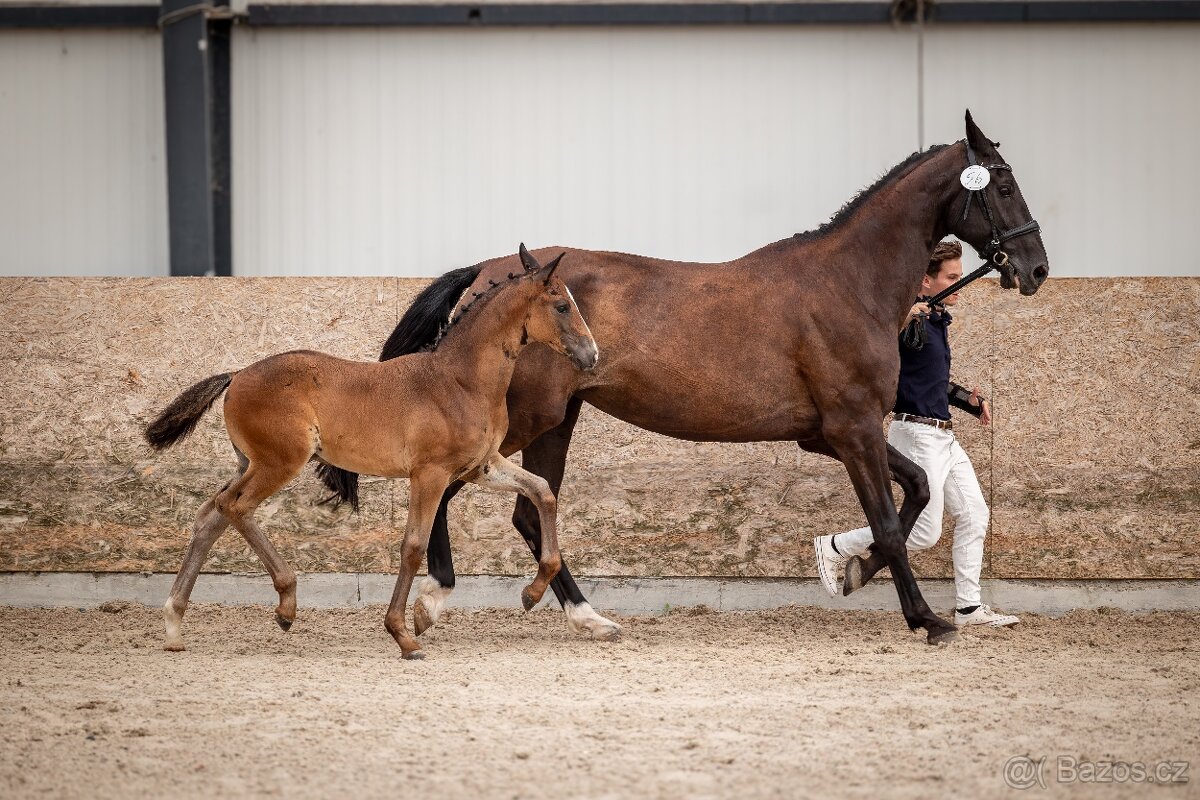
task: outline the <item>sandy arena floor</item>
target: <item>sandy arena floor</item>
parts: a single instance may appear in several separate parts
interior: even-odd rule
[[[104,611],[0,609],[0,795],[73,797],[259,795],[407,797],[845,797],[1016,796],[1004,786],[1003,767],[1012,756],[1048,757],[1043,781],[1029,796],[1095,794],[1095,784],[1055,782],[1058,755],[1085,761],[1192,762],[1189,784],[1155,788],[1154,796],[1181,797],[1200,794],[1200,622],[1198,614],[1077,613],[1057,620],[1028,616],[1016,630],[967,633],[951,647],[932,648],[904,630],[899,613],[843,613],[804,608],[749,614],[681,610],[662,617],[617,618],[626,628],[622,642],[600,644],[571,636],[559,612],[452,611],[425,637],[427,661],[405,662],[382,628],[382,609],[302,612],[291,634],[279,631],[268,608],[191,607],[185,625],[188,652],[164,653],[159,610],[116,604]],[[1102,796],[1143,796],[1151,787],[1127,781],[1109,786]]]

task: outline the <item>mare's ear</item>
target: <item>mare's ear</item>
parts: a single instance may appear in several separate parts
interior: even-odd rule
[[[996,144],[987,138],[975,123],[968,108],[965,114],[966,136],[966,141],[976,153],[977,157],[981,154],[991,154],[995,152]]]
[[[556,257],[543,268],[544,276],[544,284],[549,285],[552,276],[566,252],[560,254]]]
[[[519,247],[519,257],[526,272],[531,273],[539,271],[542,267],[537,261],[529,252],[522,242]]]

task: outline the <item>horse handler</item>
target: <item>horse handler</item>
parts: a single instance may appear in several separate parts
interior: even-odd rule
[[[919,350],[900,344],[901,368],[893,419],[888,432],[888,443],[923,468],[928,479],[930,500],[911,530],[906,546],[910,552],[928,549],[940,539],[944,507],[955,519],[953,558],[956,592],[955,624],[1003,627],[1018,623],[1018,617],[997,612],[980,602],[980,579],[989,512],[970,459],[953,434],[949,408],[951,404],[979,418],[982,425],[990,424],[990,406],[973,388],[970,392],[949,380],[951,359],[947,331],[952,318],[947,310],[932,310],[924,303],[917,303],[909,314],[909,321],[924,313],[925,345]],[[838,595],[839,572],[845,567],[844,594],[849,594],[864,585],[874,573],[867,566],[874,538],[869,526],[840,534],[816,537],[814,543],[819,576],[830,595]],[[922,295],[929,298],[962,278],[962,245],[953,240],[936,245],[922,281]],[[959,295],[955,293],[943,299],[946,306],[956,305]]]

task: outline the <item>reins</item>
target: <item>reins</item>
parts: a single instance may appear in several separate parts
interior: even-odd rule
[[[960,181],[967,193],[959,223],[964,223],[976,198],[991,229],[991,238],[983,250],[976,252],[985,263],[950,286],[924,301],[932,310],[942,308],[942,301],[993,270],[1000,271],[1009,263],[1009,255],[1001,248],[1004,242],[1020,236],[1041,231],[1039,223],[1032,219],[1022,225],[1003,231],[997,225],[984,189],[990,182],[990,170],[1012,170],[1011,166],[1005,163],[979,165],[971,144],[966,142],[968,166],[960,176]],[[901,335],[901,342],[910,349],[922,349],[925,343],[925,321],[929,315],[922,313],[907,325]]]

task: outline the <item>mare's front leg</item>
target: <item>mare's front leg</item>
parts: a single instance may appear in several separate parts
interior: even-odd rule
[[[876,550],[891,569],[905,619],[911,629],[925,627],[929,644],[953,641],[956,636],[956,627],[933,613],[921,594],[910,566],[900,518],[894,506],[889,487],[889,462],[887,446],[877,423],[866,414],[856,418],[825,420],[824,437],[846,467],[874,536]]]
[[[424,655],[415,637],[408,628],[406,617],[407,600],[414,578],[426,551],[433,522],[443,494],[449,484],[449,476],[439,471],[425,470],[413,473],[410,477],[409,509],[401,555],[401,563],[398,578],[385,619],[385,627],[400,647],[404,659],[422,659]]]
[[[930,496],[929,484],[924,469],[888,444],[888,465],[893,479],[900,487],[904,495],[899,517],[902,531],[906,542],[918,519],[928,503]],[[852,556],[846,563],[842,594],[848,595],[862,587],[888,564],[874,546],[869,557]]]
[[[524,609],[529,610],[541,600],[552,579],[557,575],[561,566],[556,524],[557,502],[555,496],[546,480],[519,467],[498,453],[494,453],[485,465],[467,477],[468,481],[494,491],[518,493],[532,502],[538,511],[541,534],[541,546],[538,558],[539,567],[535,579],[521,592]]]

